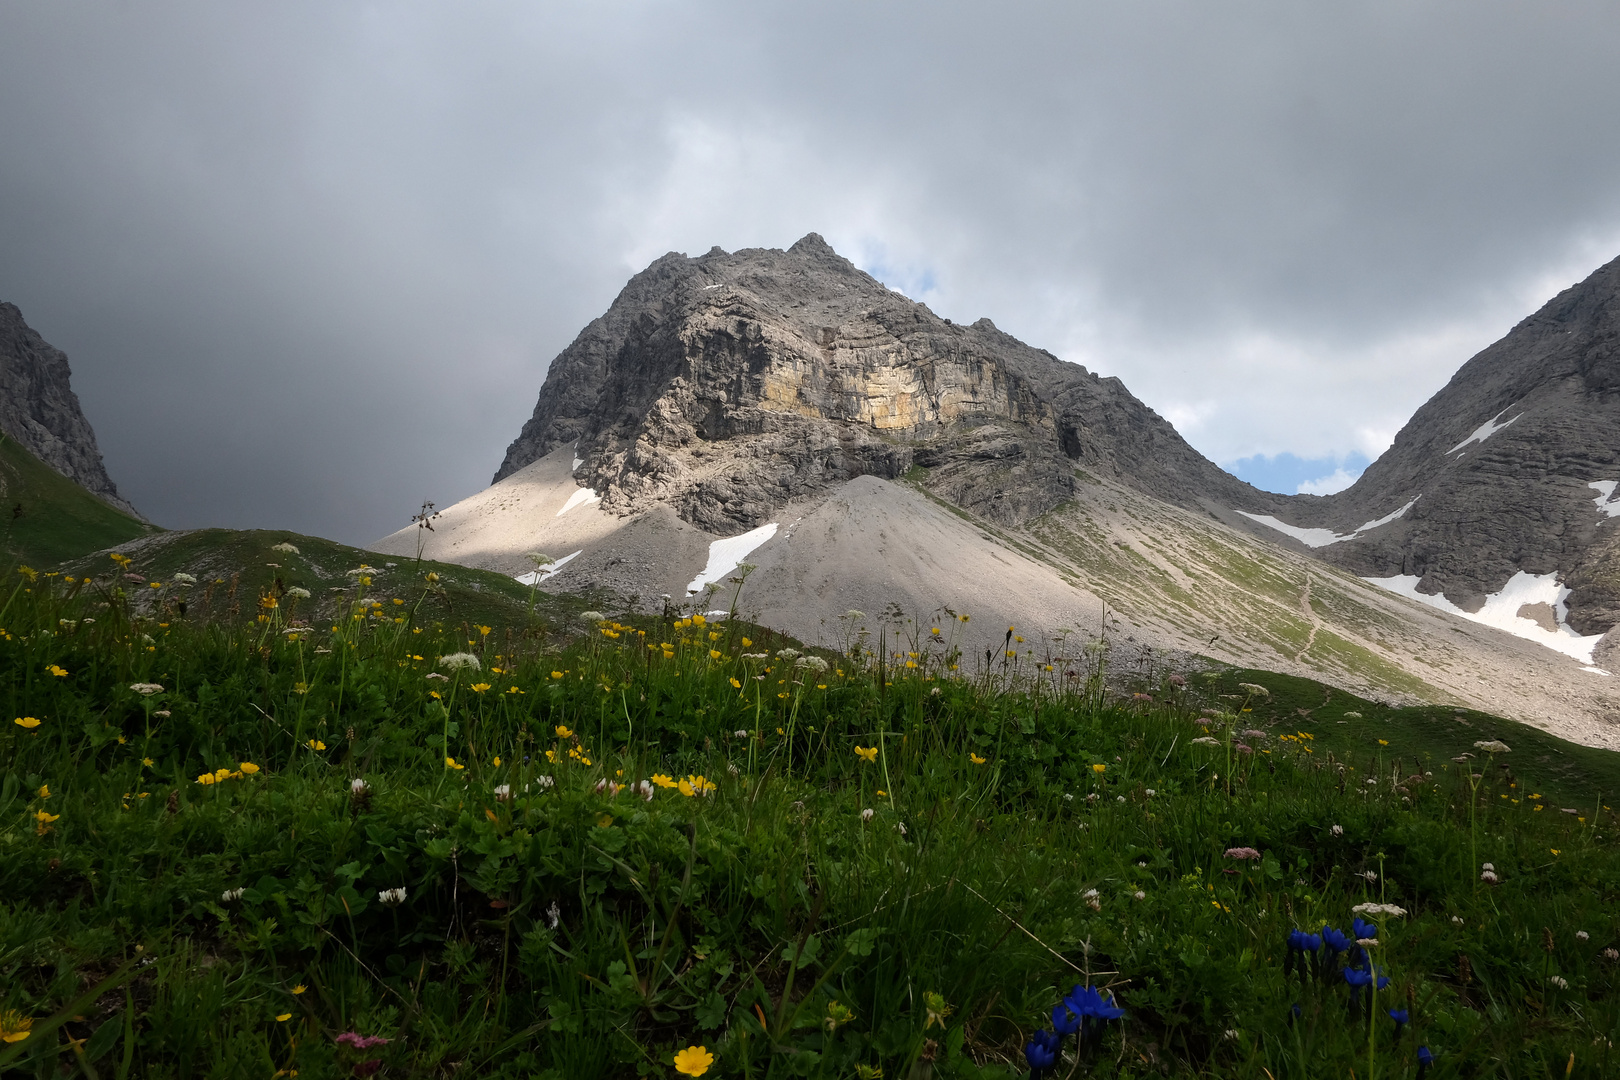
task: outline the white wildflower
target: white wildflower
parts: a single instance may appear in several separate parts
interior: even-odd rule
[[[1496,873],[1490,870],[1483,870],[1480,876],[1481,881],[1491,885],[1499,883],[1500,879]]]
[[[1362,714],[1357,711],[1347,711],[1342,714],[1346,719],[1362,719]]]
[[[1460,917],[1455,915],[1451,917],[1451,922],[1456,925],[1464,925],[1464,920]]]
[[[449,682],[450,678],[442,673],[436,672],[430,672],[424,677],[430,681],[436,681]]]
[[[656,791],[655,786],[648,780],[643,780],[633,787],[634,792],[640,796],[644,802],[650,802],[654,798]]]
[[[907,829],[904,823],[896,823],[896,829],[902,837],[907,836]]]
[[[875,811],[869,807],[860,811],[860,817],[863,822],[869,822],[874,815]]]
[[[346,576],[355,578],[373,575],[379,573],[375,568],[363,563],[362,565],[356,568],[345,571]]]
[[[1145,795],[1151,798],[1157,795],[1156,789],[1148,788],[1145,791]]]
[[[296,554],[301,554],[300,550],[294,545],[289,542],[282,542],[272,546],[271,550],[285,553]]]
[[[743,729],[739,729],[733,732],[734,737],[741,739],[749,737],[749,732]]]
[[[1261,685],[1252,683],[1239,683],[1238,686],[1252,696],[1270,698],[1270,691],[1265,687]]]
[[[1604,959],[1611,961],[1620,961],[1620,951],[1612,947],[1604,949],[1601,954]]]
[[[159,684],[142,682],[129,685],[131,690],[144,696],[149,696],[163,691],[163,686]]]
[[[289,598],[300,599],[309,599],[312,595],[310,591],[302,587],[294,586],[287,589],[286,594]]]
[[[829,669],[829,664],[825,659],[815,656],[804,656],[797,659],[795,667],[801,669],[812,671],[819,675]]]
[[[1333,836],[1338,837],[1342,837],[1344,834],[1344,830],[1342,826],[1334,823],[1330,831]]]
[[[785,648],[778,651],[776,655],[780,658],[786,660],[794,660],[800,657],[800,651],[790,648]]]
[[[1568,989],[1569,985],[1568,981],[1564,978],[1557,975],[1552,975],[1548,980],[1551,985],[1558,989],[1563,990]]]
[[[1473,744],[1475,748],[1491,754],[1504,753],[1510,752],[1510,747],[1506,744],[1498,740],[1490,740],[1486,741],[1477,741]]]
[[[502,784],[496,786],[493,790],[493,794],[497,802],[506,802],[511,800],[511,789],[509,784]]]
[[[1193,745],[1212,746],[1220,746],[1220,741],[1210,736],[1201,736],[1190,741]]]
[[[197,580],[193,575],[181,572],[178,572],[172,575],[172,580],[174,584],[185,586],[195,585]]]
[[[548,923],[548,928],[555,930],[559,924],[561,915],[559,906],[556,900],[553,900],[545,913]]]
[[[1583,930],[1576,932],[1575,936],[1578,941],[1584,942],[1589,940],[1590,936],[1588,932]]]
[[[1490,862],[1482,863],[1482,870],[1487,871],[1496,871],[1494,865]]]
[[[229,903],[237,901],[244,895],[245,889],[241,887],[237,887],[223,892],[221,898],[223,902]]]
[[[480,671],[482,666],[478,656],[464,651],[441,656],[438,660],[438,666],[450,670],[470,669],[474,671]]]
[[[604,621],[604,617],[602,612],[592,610],[581,613],[580,618],[583,622],[594,624]]]
[[[867,617],[865,613],[853,608],[847,610],[842,617],[849,620],[861,620]]]
[[[1133,894],[1134,899],[1138,901],[1142,901],[1146,899],[1146,892],[1139,890]]]
[[[357,796],[363,796],[369,794],[371,789],[367,781],[361,778],[353,778],[350,785],[351,794]]]
[[[396,906],[404,902],[408,893],[406,887],[401,886],[395,888],[380,890],[378,894],[378,901],[387,906]]]
[[[1124,796],[1116,796],[1116,802],[1123,803],[1127,801]]]
[[[1375,903],[1363,903],[1353,907],[1352,912],[1357,914],[1377,916],[1384,915],[1395,917],[1404,917],[1407,913],[1406,909],[1393,904]]]
[[[554,779],[549,775],[541,775],[536,778],[535,783],[540,790],[546,790],[551,789],[554,785]]]
[[[1355,943],[1362,948],[1371,948],[1376,947],[1380,944],[1377,938],[1358,938]]]

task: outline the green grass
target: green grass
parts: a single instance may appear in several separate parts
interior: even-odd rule
[[[125,514],[44,464],[14,441],[0,435],[0,519],[0,557],[8,555],[33,566],[54,567],[58,562],[113,546],[157,531],[154,527]]]
[[[464,621],[414,563],[351,578],[352,551],[300,546],[298,560],[259,557],[277,534],[233,534],[235,564],[283,562],[228,595],[175,584],[221,545],[141,569],[160,589],[105,568],[63,577],[11,575],[1,603],[0,1028],[32,1032],[0,1048],[4,1076],[233,1077],[386,1075],[420,1077],[669,1077],[688,1046],[715,1056],[709,1077],[1002,1077],[1027,1074],[1022,1047],[1074,984],[1104,986],[1127,1011],[1066,1057],[1055,1077],[1414,1077],[1419,1045],[1439,1055],[1431,1076],[1565,1076],[1614,1076],[1620,1009],[1614,948],[1620,865],[1598,794],[1620,775],[1615,759],[1479,713],[1384,708],[1308,681],[1259,672],[1140,673],[1142,698],[1114,699],[1086,672],[957,673],[949,632],[870,655],[802,657],[750,627],[533,615],[514,593],[500,622]],[[1289,961],[1288,931],[1349,926],[1356,903],[1398,903],[1408,914],[1380,920],[1375,958],[1389,979],[1369,1022],[1337,967],[1304,979]],[[1492,758],[1472,745],[1494,737],[1513,748]]]

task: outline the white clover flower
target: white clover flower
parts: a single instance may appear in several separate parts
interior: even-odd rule
[[[272,546],[271,550],[285,553],[296,554],[301,554],[300,550],[294,545],[285,541]]]
[[[1496,871],[1494,865],[1490,862],[1484,862],[1482,865],[1482,870],[1487,871]]]
[[[1611,961],[1620,961],[1620,951],[1612,947],[1604,949],[1601,954],[1604,959]]]
[[[1473,744],[1475,748],[1491,754],[1511,752],[1511,748],[1506,744],[1498,740],[1489,740],[1487,741],[1477,741]]]
[[[294,586],[286,589],[286,594],[289,598],[300,599],[309,599],[312,595],[310,591],[302,587]]]
[[[1082,899],[1091,899],[1096,898],[1100,895],[1099,890],[1095,888],[1092,888],[1085,891],[1082,895]]]
[[[1451,917],[1451,922],[1456,925],[1464,925],[1464,920],[1460,917],[1455,915]]]
[[[1562,977],[1557,975],[1551,975],[1548,980],[1551,985],[1558,989],[1563,990],[1568,989],[1569,985],[1568,981]]]
[[[1575,936],[1578,941],[1584,942],[1589,940],[1590,936],[1588,932],[1583,930],[1576,932]]]
[[[222,901],[228,903],[234,902],[238,900],[244,895],[245,889],[241,887],[237,887],[223,892],[221,896]]]
[[[464,652],[458,652],[439,657],[437,666],[451,670],[469,669],[473,671],[480,671],[482,667],[481,662],[475,654]]]
[[[1116,802],[1123,803],[1127,801],[1124,796],[1116,796]]]
[[[633,789],[642,799],[645,803],[653,800],[656,792],[655,786],[648,780],[641,780]]]
[[[896,823],[896,829],[902,837],[907,835],[907,829],[904,823]]]
[[[1375,916],[1386,915],[1394,917],[1403,917],[1407,915],[1407,910],[1394,904],[1372,903],[1364,903],[1352,907],[1352,913]]]
[[[1344,834],[1344,830],[1342,826],[1334,823],[1330,831],[1333,836],[1338,837],[1342,837]]]
[[[509,784],[502,784],[496,786],[493,790],[493,794],[497,802],[506,802],[511,800],[511,789]]]
[[[1148,788],[1144,792],[1147,797],[1153,797],[1157,795],[1156,789]]]
[[[185,586],[195,585],[197,580],[193,575],[181,572],[177,572],[171,576],[174,584]]]
[[[150,696],[163,691],[163,686],[159,684],[142,682],[130,684],[131,690],[144,696]]]
[[[541,790],[547,790],[552,788],[555,784],[553,777],[546,775],[541,775],[536,778],[535,783]]]
[[[875,811],[869,807],[860,811],[860,817],[863,822],[869,822],[874,815]]]
[[[1499,883],[1500,879],[1496,873],[1490,870],[1483,870],[1480,876],[1480,881],[1493,885]]]
[[[1065,802],[1071,802],[1075,799],[1072,793],[1064,793],[1063,798]]]
[[[408,893],[406,887],[401,886],[395,888],[380,890],[378,894],[378,901],[387,906],[396,906],[404,902]]]
[[[351,780],[350,786],[351,794],[357,796],[363,796],[369,794],[371,789],[367,781],[361,778],[355,778]]]
[[[749,734],[748,730],[739,729],[733,732],[734,737],[739,738],[747,738]]]
[[[1133,898],[1138,901],[1142,901],[1146,899],[1146,892],[1139,890],[1133,894]]]

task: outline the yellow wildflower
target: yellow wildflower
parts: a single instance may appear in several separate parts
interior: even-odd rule
[[[47,783],[40,787],[37,792],[37,796],[41,799],[48,799],[52,796]]]
[[[143,757],[142,762],[143,766],[150,767],[154,766],[154,761],[149,757]]]
[[[665,789],[675,788],[678,784],[670,777],[663,774],[655,774],[649,778],[653,784]]]
[[[556,737],[565,739],[573,737],[573,731],[564,725],[559,724],[554,729]]]
[[[7,1044],[11,1044],[25,1040],[30,1036],[33,1022],[32,1018],[21,1016],[16,1010],[8,1010],[0,1014],[0,1040]]]
[[[450,769],[457,770],[463,770],[465,766],[457,763],[453,757],[446,756],[445,761],[445,766]]]
[[[700,1077],[706,1074],[715,1060],[713,1055],[703,1046],[689,1046],[674,1055],[673,1062],[676,1072],[682,1075]]]
[[[15,724],[26,729],[33,729],[38,727],[40,723],[38,719],[31,717],[19,717],[14,720]]]
[[[324,750],[328,748],[322,740],[312,738],[307,741],[307,746],[313,750]]]
[[[239,767],[241,772],[247,775],[252,775],[260,772],[260,767],[251,762],[240,762]]]
[[[64,677],[68,675],[68,671],[54,664],[51,664],[46,666],[46,671],[53,676]]]
[[[276,1016],[277,1022],[285,1022],[291,1019],[292,1015],[291,1013],[284,1013]]]
[[[502,763],[502,760],[498,755],[493,758],[493,765],[496,767],[500,767]]]
[[[1383,739],[1379,739],[1377,743],[1381,746],[1389,746],[1388,740]]]
[[[981,765],[986,763],[987,759],[974,753],[970,752],[969,758],[972,763],[976,765]]]
[[[721,651],[716,649],[710,649],[709,652],[711,660],[720,660],[723,655]]]
[[[741,640],[742,647],[746,648],[751,647],[753,643],[752,640],[744,636]]]
[[[872,764],[876,761],[878,750],[876,747],[864,747],[857,745],[854,750],[858,757],[868,764]]]
[[[299,984],[290,989],[290,993],[297,995],[303,994],[306,990],[306,986],[302,984]]]
[[[1098,763],[1092,766],[1093,772],[1099,775],[1104,773],[1106,769],[1106,764]]]
[[[45,824],[59,820],[60,815],[53,815],[44,810],[38,810],[34,816],[38,822]]]
[[[611,826],[614,819],[612,815],[607,813],[603,813],[596,818],[595,823],[598,828],[606,828]]]
[[[196,783],[206,786],[216,783],[214,775],[210,773],[203,773],[197,777]]]
[[[733,677],[729,679],[730,684],[735,688],[740,689],[742,685],[740,681],[737,678]]]
[[[476,693],[483,693],[491,688],[491,684],[485,683],[475,683],[470,686],[471,690]]]

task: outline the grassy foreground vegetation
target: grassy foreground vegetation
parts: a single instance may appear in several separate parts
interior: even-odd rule
[[[1617,1072],[1616,852],[1598,785],[1615,775],[1613,759],[1477,714],[1400,715],[1302,681],[1248,672],[1143,674],[1137,697],[1109,695],[1092,664],[1025,655],[969,675],[960,620],[854,634],[844,653],[809,653],[741,623],[519,614],[497,627],[438,606],[442,584],[408,565],[341,574],[345,591],[307,589],[277,572],[226,606],[205,574],[112,561],[65,575],[13,572],[0,595],[0,1039],[0,1074],[96,1077],[1006,1077],[1612,1076]]]
[[[12,439],[0,434],[0,561],[10,556],[35,566],[98,551],[159,530],[126,514],[55,471]]]

